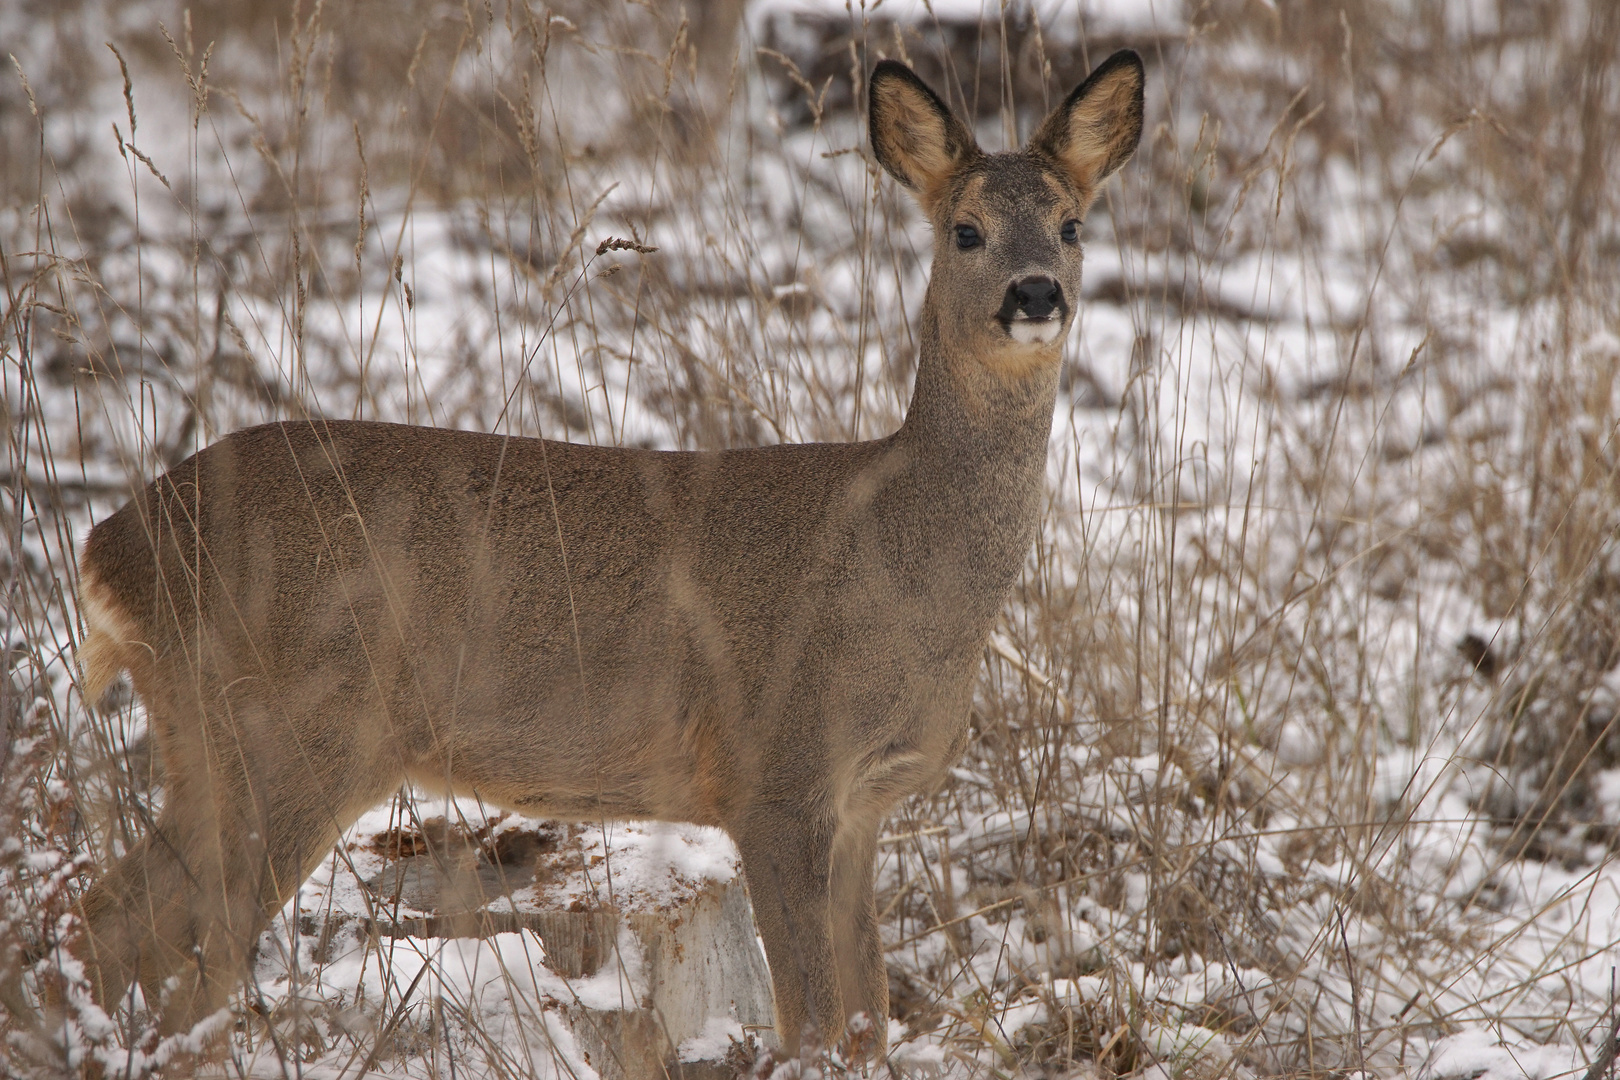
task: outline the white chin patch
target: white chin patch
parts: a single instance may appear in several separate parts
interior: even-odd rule
[[[1025,344],[1046,344],[1055,341],[1062,332],[1061,320],[1055,317],[1039,319],[1015,319],[1009,323],[1009,333],[1015,341]]]

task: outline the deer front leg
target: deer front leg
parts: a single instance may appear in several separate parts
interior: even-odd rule
[[[850,1013],[865,1012],[870,1021],[876,1041],[868,1045],[877,1060],[881,1060],[885,1045],[888,1014],[888,979],[879,932],[874,886],[877,825],[863,822],[847,824],[839,831],[831,866],[832,902],[837,928],[835,938],[842,1000]]]
[[[777,1030],[784,1054],[797,1054],[805,1024],[815,1024],[826,1042],[835,1042],[842,1036],[845,1019],[831,929],[831,862],[835,826],[801,806],[771,805],[753,808],[734,836],[741,854],[756,921],[765,949],[774,991]]]

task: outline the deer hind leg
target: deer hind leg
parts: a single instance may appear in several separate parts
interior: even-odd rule
[[[194,941],[187,904],[189,870],[175,848],[175,822],[166,816],[81,898],[80,911],[86,932],[74,948],[84,962],[93,995],[106,1009],[115,1007],[132,984],[139,982],[149,1002],[157,1002],[167,973],[184,966]]]
[[[805,1024],[814,1023],[827,1043],[835,1043],[843,1034],[845,1017],[831,929],[831,861],[834,827],[799,805],[769,805],[750,809],[743,824],[731,832],[741,855],[755,915],[772,978],[778,1035],[785,1053],[797,1054]]]
[[[223,1005],[245,973],[249,948],[269,917],[247,883],[251,875],[251,858],[238,831],[219,828],[197,799],[177,800],[171,789],[169,803],[150,831],[83,899],[81,906],[86,932],[80,950],[87,961],[93,994],[105,1007],[115,1006],[131,983],[138,983],[149,1007],[160,1008],[164,1032],[185,1031]]]
[[[284,702],[216,695],[204,719],[186,726],[156,724],[167,777],[164,808],[152,831],[85,896],[82,906],[87,932],[81,949],[98,1000],[111,1005],[137,979],[150,1006],[161,1008],[164,1031],[184,1031],[223,1006],[248,973],[249,955],[260,933],[322,858],[345,826],[399,783],[399,770],[388,768],[332,728],[349,725],[356,704],[322,694],[316,707],[289,711]],[[185,715],[164,702],[157,709],[148,701],[155,720]],[[203,711],[188,701],[190,716]]]

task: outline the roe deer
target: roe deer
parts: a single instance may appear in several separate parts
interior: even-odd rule
[[[468,794],[526,814],[584,819],[653,818],[722,826],[738,845],[774,985],[778,1039],[791,1053],[809,1022],[837,1040],[853,1012],[870,1014],[881,1046],[889,998],[872,887],[878,829],[895,803],[938,782],[967,744],[972,691],[985,646],[1035,536],[1062,352],[1082,277],[1078,226],[1104,180],[1133,154],[1143,125],[1143,64],[1133,51],[1109,57],[1047,117],[1022,151],[989,154],[907,66],[884,60],[870,78],[870,141],[878,163],[919,200],[936,233],[912,399],[900,430],[877,441],[696,452],[653,452],[367,422],[287,421],[239,431],[183,462],[90,532],[80,564],[85,696],[94,701],[117,671],[129,670],[166,765],[166,800],[152,829],[82,899],[85,933],[76,946],[101,1001],[115,1001],[137,978],[172,1031],[222,1006],[243,977],[255,938],[357,817],[404,783]]]

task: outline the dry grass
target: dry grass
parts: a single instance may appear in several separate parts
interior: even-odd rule
[[[1150,59],[1150,124],[1140,153],[1088,224],[1088,299],[1060,401],[1048,520],[985,664],[969,753],[949,786],[898,815],[880,867],[896,1018],[959,1071],[1056,1075],[1162,1067],[1177,1077],[1422,1072],[1450,1034],[1488,1030],[1506,1046],[1561,1045],[1574,1068],[1603,1035],[1598,974],[1613,965],[1620,717],[1620,488],[1615,440],[1620,364],[1620,9],[1600,3],[1203,2],[1151,30],[1082,34],[1011,11],[980,26],[751,18],[734,68],[721,15],[684,23],[673,5],[379,6],[350,3],[65,8],[3,17],[19,67],[0,83],[0,260],[7,450],[0,563],[9,664],[0,699],[9,735],[0,768],[0,991],[8,1070],[83,1073],[82,1047],[154,1049],[141,1029],[31,1032],[26,1019],[51,970],[71,891],[143,829],[157,786],[133,705],[90,710],[74,690],[74,553],[88,526],[143,480],[239,426],[285,415],[385,418],[596,442],[700,448],[883,434],[904,412],[927,257],[927,229],[861,150],[860,76],[879,55],[905,55],[978,117],[986,145],[1032,121],[1108,47],[1136,43]],[[245,1011],[232,1046],[291,1037],[284,1062],[347,1051],[403,1069],[455,1045],[489,1075],[527,1075],[467,1014],[400,995],[380,1014],[276,1023]],[[658,250],[599,247],[615,236]]]

